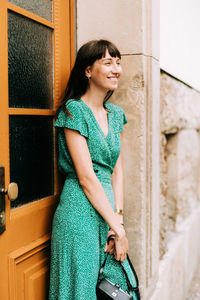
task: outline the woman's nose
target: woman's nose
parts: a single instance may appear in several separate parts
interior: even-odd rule
[[[121,69],[122,71],[121,66],[122,65],[116,64],[118,63],[113,63],[113,65],[112,69],[113,73],[121,73]]]

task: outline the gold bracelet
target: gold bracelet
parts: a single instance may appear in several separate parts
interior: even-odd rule
[[[123,210],[121,209],[116,209],[115,212],[116,213],[123,216]]]

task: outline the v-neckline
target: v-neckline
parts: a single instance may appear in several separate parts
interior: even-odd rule
[[[110,124],[109,109],[107,107],[107,103],[105,103],[105,107],[107,108],[107,119],[108,131],[106,137],[102,129],[99,124],[99,123],[96,118],[91,108],[81,99],[80,100],[89,110],[96,124],[99,129],[99,130],[103,136],[105,140],[108,138],[110,131]]]

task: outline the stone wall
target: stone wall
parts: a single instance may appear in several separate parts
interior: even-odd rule
[[[161,203],[160,216],[161,220],[160,233],[160,252],[161,258],[167,249],[167,243],[170,238],[172,232],[176,232],[176,227],[188,217],[197,206],[200,198],[199,187],[200,189],[200,137],[199,133],[200,127],[200,93],[161,71],[161,156]]]
[[[160,116],[161,114],[160,154],[160,239],[159,245],[160,253],[159,274],[155,290],[152,296],[147,300],[183,300],[185,299],[200,259],[200,157],[200,93],[161,70],[160,83]]]
[[[160,90],[161,106],[161,121],[160,174],[161,193],[160,198],[160,255],[159,278],[153,295],[149,300],[184,300],[186,296],[200,259],[200,195],[199,191],[200,187],[200,137],[199,132],[200,126],[200,93],[174,78],[161,70]]]

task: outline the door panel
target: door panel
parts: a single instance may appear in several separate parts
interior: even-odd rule
[[[11,280],[9,288],[11,296],[14,298],[23,300],[28,299],[47,299],[48,295],[49,268],[49,247],[50,249],[49,240],[49,235],[48,235],[38,240],[9,254],[9,276]]]
[[[74,4],[72,0],[52,0],[40,1],[45,5],[41,8],[36,1],[14,0],[9,2],[1,0],[0,13],[0,34],[2,42],[0,46],[0,63],[1,67],[0,78],[0,110],[1,114],[0,123],[0,166],[4,166],[5,176],[4,181],[0,167],[0,189],[5,186],[6,190],[11,180],[19,184],[19,194],[17,200],[12,202],[5,193],[0,193],[0,224],[5,215],[5,231],[0,233],[0,300],[42,300],[47,299],[48,291],[50,237],[52,219],[58,200],[59,190],[60,192],[57,170],[55,139],[55,132],[53,126],[53,118],[60,99],[64,91],[74,57],[74,20],[73,16],[74,10]]]

